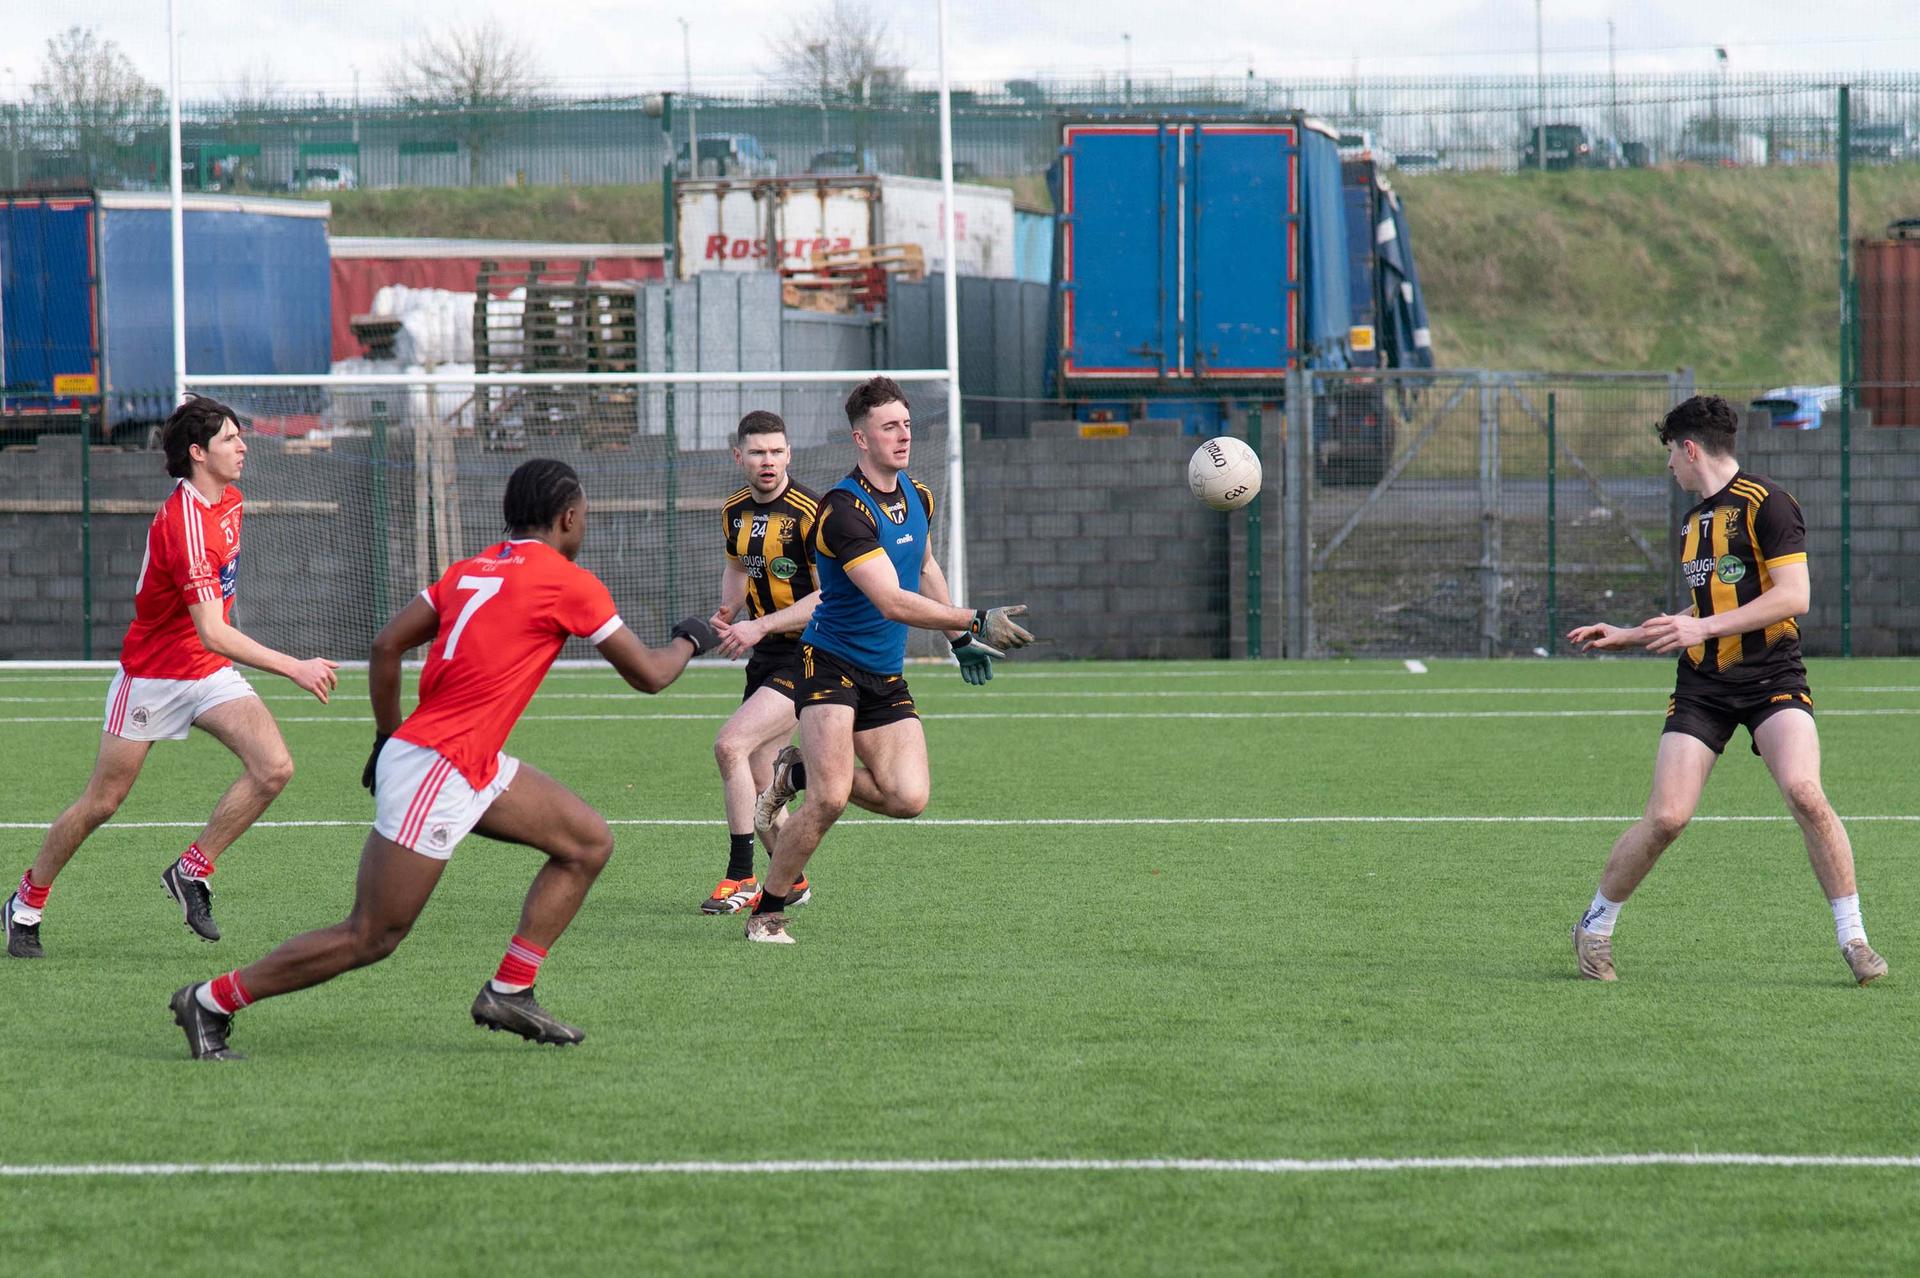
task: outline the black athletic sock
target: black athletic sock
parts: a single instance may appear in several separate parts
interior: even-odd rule
[[[750,833],[746,834],[730,834],[730,844],[728,864],[725,877],[731,880],[739,881],[753,876],[754,853],[754,835]]]
[[[803,760],[795,762],[790,771],[790,783],[795,792],[804,791],[807,787],[805,765]]]
[[[783,896],[776,896],[769,892],[763,890],[753,912],[755,915],[779,912],[783,911],[787,903],[787,898]]]

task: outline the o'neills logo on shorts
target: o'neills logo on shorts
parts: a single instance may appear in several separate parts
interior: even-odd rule
[[[143,729],[149,724],[149,710],[144,707],[135,707],[129,717],[134,727]]]

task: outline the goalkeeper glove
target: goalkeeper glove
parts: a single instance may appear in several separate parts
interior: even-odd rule
[[[372,750],[364,767],[361,780],[362,784],[371,794],[376,792],[376,764],[381,751],[390,738],[390,734],[376,733]]]
[[[1004,657],[1004,653],[975,638],[972,633],[965,633],[950,641],[953,652],[959,663],[961,676],[967,683],[975,686],[982,685],[993,677],[993,660]]]
[[[1019,648],[1033,641],[1034,635],[1011,619],[1028,611],[1026,605],[1013,605],[1004,607],[977,610],[969,630],[970,635],[994,648],[1002,650],[994,655],[1003,655],[1004,650]]]
[[[687,617],[674,626],[669,639],[687,638],[694,646],[694,656],[698,657],[714,647],[718,641],[718,637],[713,627],[708,620],[697,617]]]

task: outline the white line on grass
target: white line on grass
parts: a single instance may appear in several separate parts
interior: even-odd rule
[[[905,822],[876,817],[843,817],[834,828],[869,827],[899,831],[939,827],[1119,827],[1385,825],[1625,824],[1638,820],[1637,815],[1595,815],[1334,815],[1158,817],[923,818]],[[372,824],[368,818],[352,819],[272,820],[257,821],[248,829],[363,828]],[[720,817],[607,819],[615,827],[709,827],[719,823]],[[103,831],[155,829],[199,829],[205,820],[168,820],[164,821],[113,821],[99,828]],[[1785,823],[1792,819],[1789,815],[1702,815],[1693,817],[1693,823]],[[1920,814],[1842,815],[1844,822],[1920,823]],[[50,822],[0,822],[0,830],[46,830]]]
[[[1428,668],[1424,662],[1417,659],[1406,659],[1403,664],[1409,674],[1422,675],[1428,673]]]
[[[931,722],[1050,720],[1080,721],[1171,720],[1223,720],[1282,721],[1315,720],[1498,720],[1624,718],[1656,719],[1657,711],[1650,709],[1574,709],[1564,710],[1454,711],[1149,711],[1084,712],[1064,711],[1005,712],[930,712]],[[627,714],[522,714],[520,723],[621,722],[722,722],[728,716],[717,713],[641,713]],[[1920,708],[1821,709],[1821,717],[1920,717]],[[374,720],[368,715],[276,716],[280,724],[366,725]],[[0,717],[0,724],[100,724],[100,715]]]
[[[1142,1158],[921,1159],[631,1162],[395,1162],[391,1161],[175,1163],[0,1164],[0,1177],[33,1178],[66,1177],[166,1178],[170,1177],[279,1175],[300,1176],[526,1176],[881,1175],[934,1175],[976,1173],[1102,1173],[1125,1172],[1286,1175],[1411,1172],[1565,1170],[1629,1167],[1718,1167],[1852,1169],[1920,1169],[1920,1155],[1808,1155],[1697,1152],[1628,1154],[1302,1159]]]

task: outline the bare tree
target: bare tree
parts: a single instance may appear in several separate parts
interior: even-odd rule
[[[47,41],[37,80],[31,85],[31,101],[54,125],[65,130],[90,182],[120,177],[142,127],[152,127],[165,105],[161,89],[146,80],[115,42],[77,24]]]
[[[535,54],[525,45],[518,42],[490,16],[471,26],[450,26],[405,48],[386,73],[389,86],[397,95],[414,102],[475,107],[498,106],[525,101],[539,91],[544,81]]]
[[[903,84],[905,76],[904,55],[884,20],[862,0],[825,0],[812,12],[793,20],[785,33],[768,41],[773,60],[772,75],[796,92],[823,100],[833,97],[852,102],[866,102],[875,93]]]

